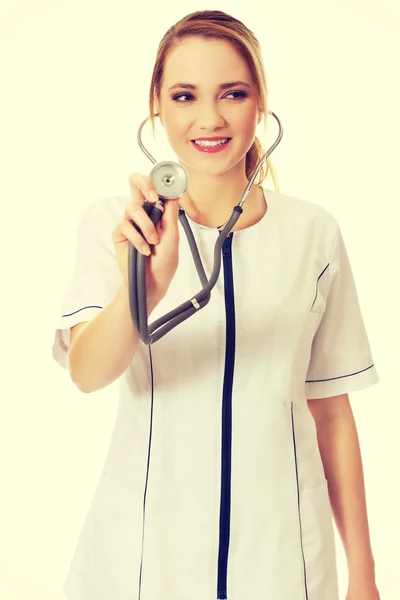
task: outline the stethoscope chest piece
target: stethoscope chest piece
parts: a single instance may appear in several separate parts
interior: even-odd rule
[[[166,161],[155,164],[149,175],[153,182],[160,198],[166,200],[179,198],[186,192],[188,185],[188,177],[184,168],[177,163],[170,161]]]

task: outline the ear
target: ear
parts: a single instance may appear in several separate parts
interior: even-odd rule
[[[159,118],[161,124],[163,125],[163,120],[161,115],[159,111],[159,110],[156,109],[155,112],[155,116]]]
[[[162,123],[162,118],[160,112],[160,106],[156,99],[154,103],[154,112],[157,117],[159,117],[159,118]]]

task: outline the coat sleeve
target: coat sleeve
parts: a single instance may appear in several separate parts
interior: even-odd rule
[[[324,312],[312,342],[311,355],[305,385],[306,399],[321,398],[344,394],[369,387],[377,383],[379,379],[372,355],[370,345],[359,302],[353,274],[344,242],[339,225],[333,243],[329,265],[327,270],[329,279]]]
[[[112,225],[104,232],[104,215],[99,219],[97,213],[99,208],[93,205],[82,214],[77,231],[76,259],[72,276],[67,286],[63,300],[59,318],[56,324],[52,350],[52,354],[57,363],[64,368],[68,367],[67,357],[70,340],[70,328],[79,323],[88,321],[110,302],[115,294],[121,281],[121,276],[111,243],[111,231]]]

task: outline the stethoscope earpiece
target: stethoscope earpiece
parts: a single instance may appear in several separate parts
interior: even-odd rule
[[[166,161],[155,164],[149,175],[155,186],[157,192],[161,200],[176,199],[181,197],[186,192],[188,185],[188,177],[184,168],[177,163],[170,161]]]

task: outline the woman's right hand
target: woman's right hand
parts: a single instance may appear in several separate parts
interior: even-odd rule
[[[126,204],[123,217],[113,229],[112,236],[116,257],[123,278],[123,282],[128,289],[128,250],[131,243],[140,253],[145,254],[145,248],[152,251],[146,262],[146,283],[147,299],[157,303],[164,297],[176,272],[178,264],[179,231],[178,224],[178,215],[179,203],[176,199],[163,201],[164,207],[164,213],[155,227],[143,207],[145,201],[156,203],[158,196],[154,184],[150,177],[138,173],[130,174],[129,180],[131,195],[130,201]],[[151,238],[155,234],[158,239],[158,244]],[[139,227],[143,235],[134,227],[133,222]]]

